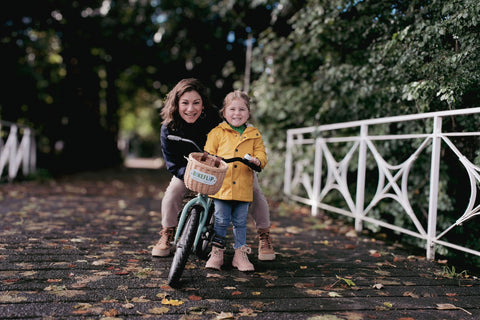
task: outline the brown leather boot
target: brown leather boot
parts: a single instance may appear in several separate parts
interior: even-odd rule
[[[174,240],[176,228],[174,227],[171,227],[167,228],[163,228],[160,233],[161,237],[153,248],[152,251],[152,256],[159,257],[166,257],[170,255],[170,252],[172,247],[172,243]]]
[[[264,261],[270,261],[275,260],[275,252],[271,243],[270,233],[270,229],[268,228],[259,228],[257,231],[259,239],[258,254],[258,259]]]

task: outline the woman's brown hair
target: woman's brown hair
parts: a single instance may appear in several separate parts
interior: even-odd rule
[[[204,86],[200,81],[194,78],[187,78],[189,79],[184,79],[178,82],[176,85],[168,94],[160,114],[163,120],[162,123],[168,126],[172,129],[179,129],[183,123],[179,113],[179,100],[182,95],[187,92],[192,91],[196,91],[200,95],[202,100],[202,104],[205,109],[214,109],[213,105],[211,105],[206,88]]]

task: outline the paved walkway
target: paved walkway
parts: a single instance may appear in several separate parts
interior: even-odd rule
[[[252,256],[256,271],[252,273],[243,273],[231,268],[232,249],[227,252],[225,269],[219,272],[203,269],[204,262],[192,258],[184,273],[182,289],[174,290],[165,285],[171,258],[151,258],[150,251],[160,229],[160,203],[169,175],[163,170],[145,170],[123,169],[76,175],[51,181],[0,184],[0,319],[261,319],[363,320],[372,319],[480,319],[480,282],[478,269],[466,269],[460,265],[442,264],[424,261],[422,250],[417,252],[364,235],[356,235],[349,223],[331,219],[327,216],[312,218],[307,210],[283,204],[272,203],[273,236],[278,258],[273,262],[261,262]],[[257,244],[250,221],[248,239],[256,254]]]

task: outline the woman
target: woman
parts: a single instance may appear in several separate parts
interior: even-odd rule
[[[182,201],[187,191],[183,179],[187,163],[186,157],[189,153],[198,151],[191,144],[167,140],[167,136],[171,134],[192,140],[201,148],[205,145],[207,135],[221,120],[217,110],[210,102],[205,88],[201,82],[193,78],[181,80],[169,93],[161,112],[162,119],[161,136],[162,153],[168,169],[173,175],[169,185],[166,189],[161,208],[162,216],[162,229],[160,233],[160,238],[152,250],[152,256],[163,257],[170,255],[178,219],[177,218],[182,208]],[[261,191],[255,174],[253,189],[252,215],[255,221],[259,237],[258,260],[275,260],[275,253],[271,244],[270,232],[270,215],[267,201]]]

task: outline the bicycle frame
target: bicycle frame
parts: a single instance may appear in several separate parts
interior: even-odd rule
[[[193,252],[197,246],[200,239],[201,235],[205,230],[207,223],[208,213],[213,201],[208,195],[202,194],[198,194],[197,196],[186,203],[182,210],[176,232],[174,241],[174,245],[176,245],[184,226],[186,220],[188,216],[188,212],[190,208],[196,205],[202,206],[204,210],[201,213],[199,222],[199,226],[197,230],[193,246],[191,247]]]

